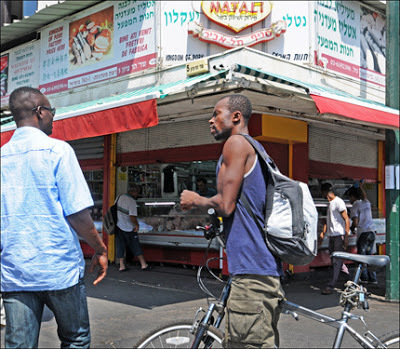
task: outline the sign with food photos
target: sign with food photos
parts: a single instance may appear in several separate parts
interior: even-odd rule
[[[41,31],[40,78],[40,88],[43,93],[49,94],[61,92],[74,88],[115,78],[150,68],[156,66],[157,53],[155,35],[155,1],[108,1],[89,11],[85,11],[67,21],[61,21]]]

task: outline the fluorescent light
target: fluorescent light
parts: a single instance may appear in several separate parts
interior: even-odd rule
[[[145,206],[169,206],[173,205],[172,206],[176,204],[175,202],[147,202],[146,201]]]

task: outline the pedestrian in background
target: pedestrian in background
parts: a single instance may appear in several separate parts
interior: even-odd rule
[[[210,198],[204,197],[195,192],[184,190],[181,195],[181,205],[182,209],[203,208],[214,208],[223,218],[229,272],[232,276],[231,290],[227,304],[227,315],[225,323],[225,347],[233,348],[279,347],[279,334],[277,326],[280,315],[279,301],[285,297],[280,282],[281,262],[272,255],[258,226],[264,226],[264,210],[266,203],[266,185],[261,165],[253,147],[241,134],[249,134],[248,123],[252,113],[252,105],[246,96],[236,94],[221,98],[215,106],[212,118],[209,121],[211,132],[215,139],[226,141],[217,168],[217,194]],[[240,192],[248,199],[250,206],[258,220],[258,225],[239,198]]]
[[[9,142],[1,148],[1,288],[6,316],[5,346],[15,348],[37,348],[43,310],[45,304],[53,311],[58,327],[58,334],[62,347],[86,348],[90,346],[91,337],[84,279],[85,261],[81,249],[78,234],[95,250],[90,271],[98,266],[99,270],[94,285],[98,284],[106,275],[108,260],[106,247],[100,238],[87,209],[94,204],[87,184],[74,152],[69,143],[51,138],[55,110],[46,97],[39,90],[28,87],[21,87],[10,93],[9,106],[16,124],[17,128]]]
[[[321,187],[321,192],[322,196],[328,199],[327,220],[323,230],[320,234],[321,241],[326,233],[329,238],[329,253],[345,251],[347,249],[350,229],[350,223],[345,202],[339,197],[334,194],[333,187],[330,183],[324,183]],[[331,295],[339,277],[341,270],[346,276],[349,281],[350,277],[348,269],[341,259],[337,258],[331,258],[332,262],[333,270],[332,278],[326,287],[320,292],[324,295]]]
[[[374,230],[374,226],[372,217],[371,204],[368,199],[363,186],[363,181],[361,180],[359,185],[357,184],[348,189],[346,193],[348,195],[350,203],[352,204],[351,215],[352,223],[351,228],[352,232],[357,234],[357,253],[364,255],[372,255],[375,251],[375,245],[376,233]],[[377,284],[376,273],[365,268],[363,268],[360,280],[363,283]]]
[[[117,244],[117,257],[119,260],[119,271],[122,272],[129,270],[126,266],[124,259],[126,249],[129,248],[133,254],[133,255],[137,257],[140,263],[142,270],[147,270],[151,267],[145,261],[137,232],[139,231],[139,223],[137,219],[138,213],[136,200],[139,195],[141,190],[140,186],[134,184],[129,189],[127,194],[124,194],[117,198],[116,202],[117,204],[117,217],[118,215],[116,236]]]

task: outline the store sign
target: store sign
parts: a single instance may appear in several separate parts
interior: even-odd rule
[[[202,1],[201,6],[202,10],[206,17],[220,26],[225,27],[237,33],[266,19],[272,10],[272,5],[270,1]],[[228,35],[213,29],[206,28],[200,23],[195,21],[188,23],[188,33],[202,41],[215,44],[225,48],[249,47],[272,40],[277,37],[286,32],[286,20],[279,20],[268,27],[260,29],[251,33],[239,36]]]
[[[201,6],[204,13],[209,19],[218,24],[234,31],[237,33],[248,27],[255,25],[265,19],[270,13],[272,9],[272,5],[270,1],[202,1]]]
[[[277,37],[286,32],[286,21],[280,20],[270,26],[270,27],[259,30],[243,36],[234,36],[225,34],[215,30],[204,28],[202,24],[194,23],[189,23],[188,33],[201,40],[202,41],[212,43],[227,48],[233,48],[246,46],[249,47],[272,40]]]
[[[41,30],[40,76],[40,87],[42,92],[48,94],[65,91],[73,88],[111,79],[147,69],[156,66],[157,51],[156,47],[155,6],[155,1],[107,1],[93,10],[85,11],[67,21],[59,22],[55,25]]]

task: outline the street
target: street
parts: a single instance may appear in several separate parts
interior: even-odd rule
[[[100,285],[95,287],[91,284],[94,278],[91,274],[86,275],[89,310],[91,324],[93,348],[132,348],[135,342],[149,331],[164,323],[180,319],[192,319],[198,307],[208,308],[206,298],[196,282],[196,271],[190,267],[155,265],[151,271],[142,272],[137,265],[132,266],[128,272],[120,273],[115,265],[110,265],[107,277]],[[320,292],[330,274],[328,268],[320,268],[306,275],[298,274],[283,284],[288,300],[321,312],[335,318],[339,318],[341,309],[338,305],[339,293],[323,297]],[[282,315],[279,324],[282,348],[327,348],[332,347],[335,336],[335,329],[302,317],[297,322],[291,315]],[[372,331],[379,336],[399,327],[399,304],[385,302],[384,289],[385,270],[378,272],[379,285],[368,287],[372,294],[369,301],[370,311],[354,310],[355,314],[364,316]],[[40,348],[60,347],[56,331],[56,324],[51,312],[46,308],[43,319],[39,344]],[[222,288],[222,283],[214,280],[204,272],[205,284],[213,293],[218,294]],[[357,347],[358,345],[347,333],[344,338],[343,347]],[[349,322],[357,329],[361,331],[362,325],[353,320]],[[2,334],[2,346],[4,346],[4,328]]]

